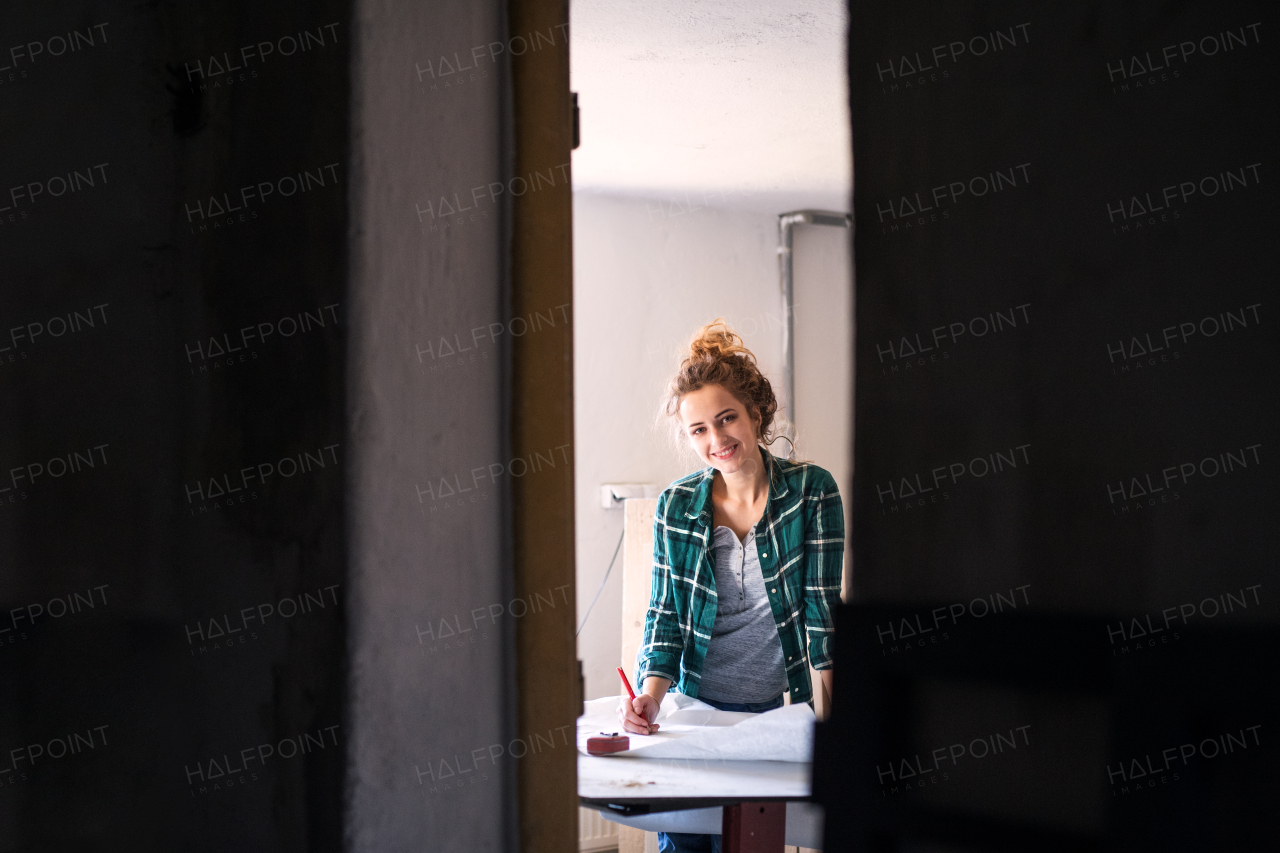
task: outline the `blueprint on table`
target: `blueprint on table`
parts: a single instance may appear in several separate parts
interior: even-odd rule
[[[756,714],[721,711],[696,699],[670,692],[665,696],[656,721],[661,726],[657,733],[648,736],[629,733],[631,749],[613,755],[626,757],[807,762],[812,760],[814,713],[806,702]],[[578,721],[579,749],[585,752],[585,738],[602,732],[618,732],[622,730],[617,714],[619,697],[606,697],[585,703],[586,712]]]

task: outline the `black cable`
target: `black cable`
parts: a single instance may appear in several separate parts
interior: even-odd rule
[[[619,539],[618,544],[600,586],[579,627],[575,633],[575,639],[584,626],[591,611],[603,590],[622,544],[625,534],[625,525],[623,532]]]

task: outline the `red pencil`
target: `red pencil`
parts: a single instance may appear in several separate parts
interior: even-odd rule
[[[636,696],[622,667],[616,667],[617,671],[632,701],[635,701]]]
[[[635,702],[636,696],[630,684],[625,672],[621,667],[616,667],[617,671],[633,703]],[[649,724],[649,728],[648,733],[651,734],[657,728],[657,724]]]

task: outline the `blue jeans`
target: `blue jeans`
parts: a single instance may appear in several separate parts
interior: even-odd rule
[[[720,853],[722,836],[717,834],[671,833],[657,832],[660,853]],[[744,703],[724,702],[705,698],[701,700],[721,710],[735,712],[760,713],[784,706],[783,693],[773,699],[757,703]]]

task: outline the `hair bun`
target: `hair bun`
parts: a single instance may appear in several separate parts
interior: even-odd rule
[[[742,339],[730,329],[724,319],[718,318],[716,320],[702,327],[695,335],[689,346],[689,358],[694,361],[717,361],[732,356],[741,356],[755,363],[754,355],[746,348]]]
[[[774,436],[773,420],[779,407],[770,383],[760,370],[755,357],[737,334],[730,329],[723,319],[719,318],[699,329],[689,345],[689,352],[680,365],[677,373],[670,381],[660,411],[676,420],[674,425],[678,435],[680,428],[677,417],[682,397],[708,385],[719,385],[739,400],[757,424],[758,440],[767,445],[772,443]]]

